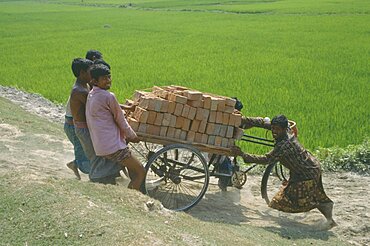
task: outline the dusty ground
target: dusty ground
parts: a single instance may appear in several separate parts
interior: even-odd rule
[[[280,234],[284,237],[289,228],[304,232],[317,230],[317,226],[324,219],[317,210],[300,214],[288,214],[269,209],[260,195],[260,186],[261,176],[248,176],[248,181],[241,190],[229,187],[227,192],[221,192],[216,185],[216,180],[212,179],[209,188],[203,200],[188,213],[201,220],[208,221],[217,221],[227,224],[248,224],[265,228]],[[47,176],[62,177],[68,179],[74,179],[73,173],[65,167],[65,163],[73,159],[72,147],[63,134],[47,133],[35,134],[31,137],[27,137],[17,126],[4,123],[0,120],[0,148],[2,155],[0,155],[0,172],[11,169],[23,170],[32,176]],[[323,173],[323,180],[324,186],[328,195],[335,203],[334,217],[339,225],[323,236],[335,235],[354,245],[370,245],[370,204],[369,200],[370,178],[349,173]],[[38,95],[27,94],[13,89],[0,86],[0,97],[5,97],[18,104],[27,110],[56,122],[63,122],[63,108],[55,105]],[[87,181],[87,176],[83,175],[82,182]],[[25,153],[25,149],[30,150]]]

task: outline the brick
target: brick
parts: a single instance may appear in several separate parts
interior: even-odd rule
[[[225,101],[223,100],[219,100],[219,102],[217,106],[217,111],[219,111],[224,112],[225,108]]]
[[[148,124],[152,124],[153,125],[155,121],[156,117],[156,115],[157,113],[153,111],[148,111],[149,113],[147,121]]]
[[[183,124],[181,128],[181,129],[185,131],[189,131],[191,122],[191,120],[184,118]]]
[[[148,125],[144,123],[140,123],[138,130],[138,132],[143,133],[147,133],[147,127]]]
[[[208,137],[208,144],[213,145],[215,144],[215,136],[211,135],[209,136]]]
[[[208,121],[209,116],[210,112],[209,110],[201,108],[197,108],[197,112],[195,118],[197,120],[203,120]]]
[[[203,110],[205,109],[201,108],[197,108],[197,110],[195,118],[197,120],[202,120],[203,118]]]
[[[229,121],[230,114],[228,113],[223,113],[223,117],[222,124],[224,125],[228,125]]]
[[[221,145],[221,147],[225,147],[224,148],[228,147],[228,139],[226,138],[222,138]]]
[[[187,136],[187,131],[182,130],[180,134],[180,139],[182,140],[186,140]]]
[[[213,123],[208,123],[206,128],[206,132],[209,136],[210,135],[214,134],[215,128],[215,124]]]
[[[240,114],[236,114],[235,117],[235,121],[234,125],[235,127],[239,127],[241,125],[242,117]]]
[[[182,130],[180,129],[175,129],[175,133],[174,138],[179,139],[180,139],[181,134]]]
[[[198,108],[202,108],[203,106],[203,101],[188,101],[188,103],[187,104],[193,107]]]
[[[206,134],[202,134],[202,136],[201,143],[206,144],[207,144],[208,140],[208,135]]]
[[[168,100],[176,103],[176,97],[174,93],[168,93]]]
[[[187,137],[186,140],[190,142],[193,142],[195,138],[195,132],[194,131],[190,131],[187,133]]]
[[[215,124],[214,131],[214,135],[219,135],[221,130],[221,126],[223,126],[219,124]]]
[[[191,106],[190,106],[186,104],[183,106],[183,108],[181,116],[185,118],[188,118],[189,113]]]
[[[231,106],[227,106],[226,104],[224,111],[225,113],[229,113],[229,114],[233,113],[235,108]]]
[[[152,125],[148,125],[147,128],[147,133],[151,135],[159,136],[160,135],[160,131],[162,129],[158,126]]]
[[[193,120],[191,124],[191,126],[190,130],[196,132],[198,132],[200,123],[201,122],[197,120]]]
[[[200,124],[199,127],[198,132],[203,133],[205,133],[207,124],[207,121],[203,120],[199,122],[201,123]]]
[[[211,109],[211,103],[212,101],[211,96],[207,95],[203,95],[203,108],[207,109]]]
[[[210,113],[209,120],[207,121],[214,123],[216,122],[216,118],[217,112],[215,111],[210,111]]]
[[[171,114],[173,114],[175,110],[176,106],[176,103],[172,101],[169,101],[168,104],[168,111],[167,112]]]
[[[138,106],[144,109],[148,109],[149,105],[149,100],[151,99],[144,97],[140,99]]]
[[[144,97],[145,97],[145,95],[149,93],[146,92],[137,90],[134,92],[133,99],[135,102],[139,102],[140,99]]]
[[[175,127],[179,129],[182,128],[182,127],[184,123],[185,118],[184,118],[180,116],[181,117],[177,117],[176,119],[176,123]]]
[[[128,118],[128,123],[135,132],[138,131],[139,126],[140,124],[136,119],[132,118]]]
[[[176,125],[177,117],[175,115],[171,115],[170,123],[169,126],[171,127],[175,127]]]
[[[150,102],[153,103],[154,111],[159,112],[161,112],[162,103],[164,100],[157,98],[155,98]]]
[[[223,120],[223,113],[218,111],[216,113],[216,121],[214,122],[221,124],[222,124]]]
[[[189,107],[188,119],[193,120],[194,120],[196,115],[197,110],[198,109],[190,106],[189,105],[190,109]]]
[[[183,104],[187,104],[187,100],[188,101],[186,97],[180,95],[176,95],[176,102],[179,103]]]
[[[152,92],[159,97],[165,99],[167,99],[167,96],[168,92],[164,89],[160,87],[156,86],[153,86],[152,88]]]
[[[211,106],[210,110],[215,111],[217,111],[219,100],[216,98],[212,97],[211,100]]]
[[[202,135],[204,134],[199,133],[195,133],[195,137],[194,141],[198,143],[201,143],[202,141]]]
[[[232,107],[234,109],[235,108],[236,100],[232,98],[225,98],[225,105],[228,106]]]
[[[233,138],[239,140],[241,139],[244,133],[243,129],[239,128],[240,127],[235,127],[234,130]]]
[[[194,101],[198,101],[202,100],[203,96],[202,92],[196,91],[185,90],[183,93],[184,96],[187,97],[188,100]]]
[[[161,127],[160,128],[160,136],[166,137],[167,133],[168,127],[163,126]]]
[[[171,121],[171,114],[167,113],[165,113],[163,114],[163,118],[162,125],[165,126],[169,126]]]
[[[234,126],[235,122],[235,115],[233,114],[232,113],[229,117],[229,121],[228,125],[233,126]]]
[[[141,123],[146,123],[149,115],[149,112],[146,110],[142,108],[137,106],[135,109],[134,114],[134,118],[138,120]]]
[[[160,113],[161,112],[166,113],[168,112],[169,102],[167,100],[163,100],[161,103]]]
[[[227,130],[226,135],[227,138],[232,138],[233,137],[234,127],[232,126],[227,126]]]
[[[162,126],[162,123],[164,115],[163,113],[158,113],[156,114],[156,118],[154,124],[154,125],[161,126]]]
[[[172,93],[170,95],[169,93],[169,97],[168,95],[170,101],[173,101],[177,103],[186,104],[187,102],[187,98],[183,96]]]
[[[220,146],[221,146],[222,141],[222,137],[218,136],[216,136],[215,139],[215,144],[213,145]]]
[[[180,103],[176,103],[175,112],[174,110],[174,115],[179,116],[182,114],[183,107],[184,105]]]
[[[175,134],[175,128],[169,127],[167,130],[167,137],[170,138],[174,138]]]
[[[229,139],[228,146],[229,147],[236,145],[235,144],[235,140],[233,139]]]
[[[225,137],[226,135],[227,130],[227,126],[223,125],[221,125],[220,132],[219,131],[219,136]]]

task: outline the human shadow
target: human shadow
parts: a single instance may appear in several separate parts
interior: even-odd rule
[[[235,225],[239,225],[248,221],[247,217],[245,215],[249,209],[239,203],[241,195],[239,189],[235,189],[231,191],[219,191],[210,193],[206,193],[202,200],[195,206],[191,210],[187,211],[188,214],[203,221],[216,222],[231,224]]]
[[[296,239],[313,239],[317,240],[326,241],[331,237],[336,237],[332,231],[326,230],[322,228],[322,222],[318,221],[313,224],[309,224],[298,221],[306,218],[309,212],[293,216],[296,218],[291,218],[288,213],[278,212],[278,215],[272,213],[273,209],[268,209],[266,212],[262,212],[255,210],[254,212],[260,215],[260,220],[265,220],[272,221],[271,225],[267,226],[263,226],[263,229],[267,231],[272,232],[279,235],[283,238],[295,240]],[[273,212],[276,213],[276,211]]]
[[[321,230],[314,224],[299,222],[306,219],[308,213],[296,214],[292,215],[274,210],[266,206],[266,209],[257,209],[249,207],[240,203],[241,195],[240,190],[236,189],[232,189],[226,192],[219,191],[206,193],[203,199],[187,213],[196,218],[203,221],[229,224],[236,225],[243,225],[247,224],[260,227],[267,231],[277,234],[286,239],[311,239],[323,241],[327,241],[331,237],[335,236],[334,232]]]

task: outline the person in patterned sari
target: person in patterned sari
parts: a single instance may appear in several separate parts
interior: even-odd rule
[[[232,150],[234,155],[241,156],[245,163],[270,164],[278,161],[291,172],[288,182],[283,183],[280,189],[270,202],[269,207],[285,212],[293,213],[306,212],[316,208],[324,215],[327,220],[327,227],[330,228],[336,226],[336,222],[332,219],[333,202],[325,193],[323,188],[320,163],[311,153],[304,149],[295,136],[289,133],[288,129],[288,120],[284,115],[280,115],[273,118],[271,122],[271,126],[272,134],[275,140],[275,145],[273,151],[261,156],[243,153],[239,147],[235,146]]]

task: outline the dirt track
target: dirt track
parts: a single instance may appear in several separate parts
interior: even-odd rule
[[[339,225],[330,231],[320,232],[316,225],[324,219],[318,211],[299,214],[288,214],[276,211],[267,207],[259,192],[261,176],[249,176],[247,182],[241,190],[229,187],[227,192],[221,192],[216,185],[216,180],[211,180],[211,184],[204,199],[188,213],[191,215],[205,221],[215,221],[227,224],[248,224],[261,227],[279,234],[283,237],[290,238],[312,237],[322,240],[331,236],[336,236],[355,245],[370,245],[370,204],[369,200],[370,178],[349,173],[323,173],[323,180],[324,186],[329,197],[335,202],[334,217]],[[17,169],[35,177],[45,177],[50,176],[73,179],[73,173],[65,167],[65,163],[73,159],[72,147],[63,134],[36,134],[27,137],[17,126],[0,122],[0,149],[2,154],[0,158],[0,173],[8,170]],[[53,121],[60,122],[62,115],[61,107],[56,107],[39,97],[30,96],[26,103],[32,103],[32,97],[38,105],[39,112],[47,112],[38,114],[48,117],[52,115]],[[9,94],[9,89],[0,86],[0,96],[6,97],[14,101],[23,102],[16,95],[25,97],[22,93],[13,91]],[[83,176],[82,182],[87,182],[87,177]],[[25,149],[30,150],[25,153]]]

